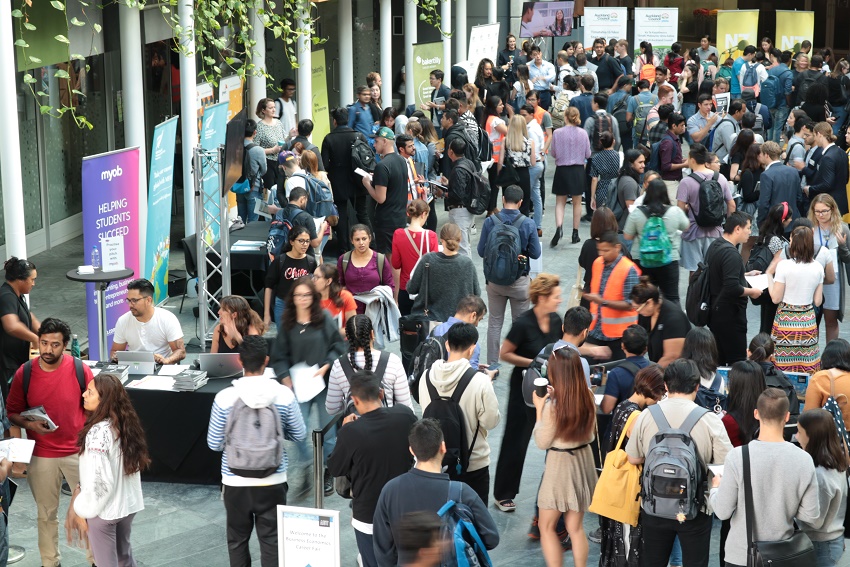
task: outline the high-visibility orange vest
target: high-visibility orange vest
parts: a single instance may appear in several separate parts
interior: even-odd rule
[[[614,339],[622,337],[625,330],[631,325],[637,323],[637,312],[633,310],[623,311],[604,306],[597,305],[593,312],[593,321],[590,329],[595,328],[598,316],[601,312],[601,330],[606,337]],[[630,268],[634,267],[640,275],[640,269],[630,260],[622,256],[607,279],[606,286],[602,293],[603,299],[609,302],[630,300],[623,295],[623,287]],[[592,277],[590,285],[591,294],[599,294],[604,266],[604,259],[600,256],[594,262],[592,266]]]
[[[499,161],[505,136],[504,134],[499,134],[497,140],[493,141],[492,134],[494,130],[494,119],[499,117],[492,115],[487,118],[485,129],[493,144],[493,151],[492,155],[495,162]]]
[[[542,107],[538,106],[536,110],[534,112],[534,117],[537,122],[541,127],[543,124],[543,120],[545,113],[546,115],[546,110]]]

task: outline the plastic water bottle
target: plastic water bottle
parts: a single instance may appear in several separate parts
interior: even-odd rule
[[[73,334],[71,344],[71,354],[73,357],[80,358],[80,347],[77,334]]]
[[[97,245],[92,246],[91,259],[91,264],[93,268],[98,269],[102,266],[101,265],[100,254]]]

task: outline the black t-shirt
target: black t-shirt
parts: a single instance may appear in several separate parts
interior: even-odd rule
[[[685,338],[691,327],[686,315],[677,304],[664,300],[661,304],[660,312],[654,329],[651,329],[651,317],[638,316],[638,324],[646,329],[649,336],[648,345],[648,357],[651,362],[658,362],[663,356],[663,341],[672,339]]]
[[[318,237],[314,220],[310,214],[296,206],[292,204],[287,204],[282,214],[292,223],[293,227],[298,226],[302,226],[308,230],[310,239],[313,240]]]
[[[633,61],[631,57],[627,56],[622,56],[618,58],[619,63],[625,68],[627,75],[633,75]]]
[[[699,84],[697,79],[695,79],[686,85],[689,91],[683,94],[683,98],[682,102],[696,104],[698,99],[699,91]]]
[[[14,371],[29,359],[29,342],[9,335],[0,328],[0,368],[7,373]],[[17,295],[8,282],[4,282],[0,288],[0,317],[8,315],[16,315],[24,325],[31,330],[32,324],[30,312],[23,297]],[[4,375],[2,378],[6,379],[10,376]]]
[[[314,254],[308,253],[303,259],[295,259],[284,253],[279,255],[270,265],[266,275],[265,287],[275,290],[275,296],[285,300],[286,296],[291,288],[294,281],[302,277],[311,276],[317,267],[317,263]]]
[[[406,214],[408,183],[408,167],[403,157],[394,152],[383,157],[376,167],[373,178],[373,186],[383,186],[387,187],[386,201],[377,205],[375,214],[374,223],[377,227],[388,229],[403,228],[406,224]]]
[[[553,343],[562,337],[562,321],[558,313],[550,313],[549,333],[543,333],[539,326],[533,308],[521,314],[513,324],[505,339],[516,345],[515,355],[533,360],[547,344]],[[521,372],[522,368],[517,367],[514,371]]]
[[[589,292],[590,286],[592,265],[598,255],[596,240],[592,238],[584,241],[579,257],[578,262],[579,266],[584,269],[584,290]]]
[[[596,71],[600,91],[604,89],[609,89],[613,86],[614,82],[622,73],[622,69],[617,61],[609,55],[605,54],[597,63],[598,67]]]

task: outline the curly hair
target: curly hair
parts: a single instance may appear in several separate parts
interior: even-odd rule
[[[364,370],[372,370],[372,352],[371,347],[373,327],[371,321],[366,315],[358,314],[348,320],[345,329],[347,339],[349,343],[349,358],[352,368],[356,369],[358,368],[355,361],[357,349],[362,349],[364,354],[365,362]]]
[[[145,431],[129,397],[120,380],[114,373],[102,373],[92,379],[99,398],[99,404],[93,412],[86,412],[85,424],[78,435],[77,444],[81,455],[85,450],[86,436],[93,426],[108,419],[113,430],[117,435],[119,442],[125,475],[129,475],[145,469],[151,464],[147,446]]]
[[[316,288],[311,276],[305,276],[294,281],[286,297],[284,312],[282,318],[282,322],[283,328],[287,331],[293,330],[297,322],[297,309],[294,302],[294,296],[299,287],[307,287],[312,296],[312,301],[310,307],[310,326],[315,327],[322,327],[325,315],[321,305],[321,296]]]

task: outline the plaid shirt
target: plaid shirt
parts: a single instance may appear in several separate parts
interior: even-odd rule
[[[652,145],[658,142],[662,141],[665,135],[669,129],[668,124],[662,121],[658,121],[647,133],[647,146],[651,149]]]
[[[633,265],[629,270],[625,279],[622,292],[623,300],[627,301],[631,294],[633,287],[639,283],[640,276]],[[593,304],[593,307],[596,311],[596,324],[593,329],[589,332],[590,336],[600,340],[610,341],[618,339],[620,337],[608,337],[603,334],[601,328],[602,323],[601,304]],[[600,295],[603,294],[608,280],[614,268],[624,256],[621,253],[614,262],[604,265],[600,285]]]

